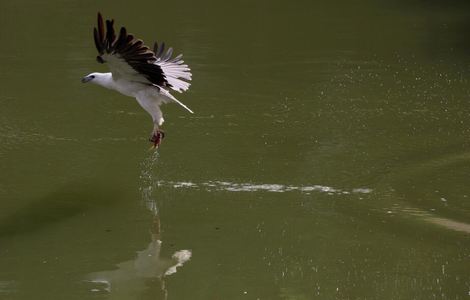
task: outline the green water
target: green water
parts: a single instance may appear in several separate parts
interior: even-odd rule
[[[468,299],[470,294],[470,46],[470,6],[463,1],[294,1],[290,2],[260,1],[139,1],[53,1],[5,0],[0,5],[0,299]],[[158,153],[148,152],[151,119],[132,99],[97,86],[81,84],[80,77],[94,71],[106,72],[106,66],[97,64],[91,32],[98,10],[149,43],[161,39],[183,53],[195,79],[189,92],[178,97],[197,113],[192,116],[176,105],[164,106],[166,139]]]

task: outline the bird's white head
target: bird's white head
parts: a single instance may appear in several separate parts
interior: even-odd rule
[[[110,79],[110,73],[99,73],[96,72],[89,74],[81,79],[81,82],[84,83],[91,82],[100,85],[106,85],[106,84]]]

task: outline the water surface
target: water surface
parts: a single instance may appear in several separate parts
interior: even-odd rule
[[[50,1],[43,3],[26,0],[0,3],[0,142],[0,299],[468,299],[470,292],[470,188],[467,181],[470,168],[470,79],[469,6],[463,1],[399,1],[392,4],[382,1],[296,1],[289,3],[266,1],[221,2],[217,1],[140,2],[138,7],[125,1]],[[94,71],[105,71],[107,67],[96,63],[91,31],[98,10],[151,44],[156,38],[172,45],[192,68],[194,81],[189,92],[178,97],[197,113],[192,116],[175,105],[164,106],[166,138],[158,153],[149,152],[150,117],[131,99],[96,86],[80,84],[80,77]]]

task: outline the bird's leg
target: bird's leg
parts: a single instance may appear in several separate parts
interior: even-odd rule
[[[155,149],[159,147],[162,141],[165,136],[165,134],[163,130],[161,130],[157,124],[155,124],[154,129],[152,133],[152,137],[148,140],[153,143],[153,149]]]

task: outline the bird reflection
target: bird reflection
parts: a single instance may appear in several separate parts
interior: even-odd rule
[[[178,268],[180,267],[190,259],[192,254],[190,250],[181,250],[177,251],[170,257],[165,258],[161,256],[161,250],[162,244],[160,228],[160,219],[155,199],[152,198],[152,191],[156,181],[154,179],[152,173],[152,168],[157,163],[158,153],[153,153],[150,158],[146,159],[142,165],[142,171],[141,175],[142,187],[141,189],[143,202],[153,215],[153,222],[151,228],[151,240],[145,249],[138,251],[136,257],[132,259],[118,263],[115,268],[117,269],[97,272],[90,274],[88,281],[93,285],[90,290],[96,293],[100,293],[109,294],[111,299],[132,299],[139,295],[145,294],[152,289],[152,297],[167,299],[168,295],[164,280],[166,276],[176,273]],[[157,287],[158,291],[153,290]]]

